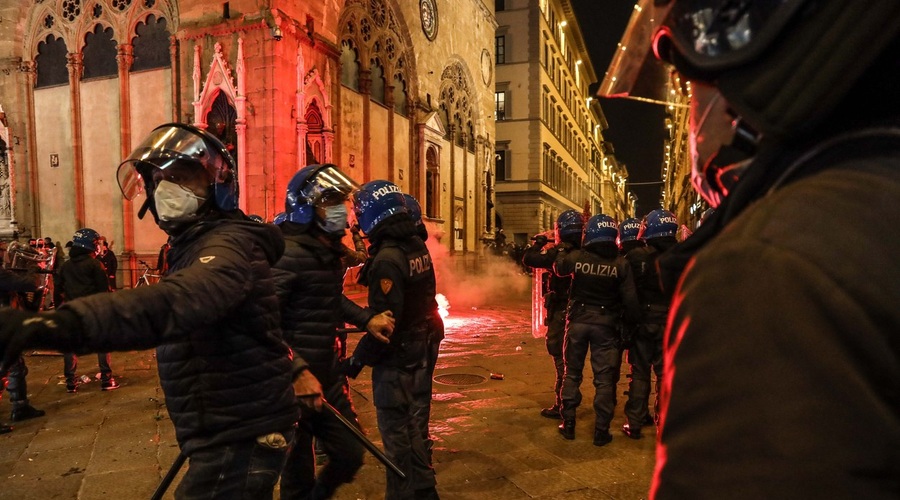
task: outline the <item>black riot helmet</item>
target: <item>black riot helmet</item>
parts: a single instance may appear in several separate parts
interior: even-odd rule
[[[694,100],[709,85],[723,98],[717,103],[710,99],[707,110],[717,107],[727,109],[733,136],[716,154],[693,162],[692,183],[714,208],[743,174],[747,155],[754,155],[758,145],[801,142],[825,131],[891,117],[900,101],[893,89],[897,80],[898,67],[896,55],[900,30],[900,2],[893,0],[850,1],[842,0],[640,0],[598,93],[607,97],[631,97],[664,103],[657,94],[648,97],[637,93],[667,88],[662,79],[671,78],[672,67],[684,78],[697,85],[685,85]],[[660,72],[657,59],[672,64]],[[708,113],[703,113],[698,123],[702,125]]]
[[[651,74],[652,56],[672,64],[687,80],[710,82],[718,88],[738,116],[763,135],[779,137],[795,135],[810,130],[827,117],[900,32],[900,2],[893,0],[870,0],[863,2],[840,0],[640,0],[622,38],[621,45],[597,93],[606,97],[633,96],[642,79]]]
[[[190,125],[178,123],[170,123],[156,127],[118,168],[117,176],[119,185],[124,197],[132,201],[139,193],[146,192],[147,200],[138,213],[140,218],[149,209],[158,223],[160,219],[154,203],[154,193],[160,180],[165,180],[181,184],[189,180],[207,186],[203,201],[206,207],[224,212],[236,209],[238,205],[238,183],[236,177],[236,162],[221,141],[206,131]]]

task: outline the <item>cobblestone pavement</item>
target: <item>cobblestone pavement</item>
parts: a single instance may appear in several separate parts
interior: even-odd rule
[[[611,426],[613,442],[601,448],[592,445],[593,413],[590,403],[594,391],[588,367],[582,388],[586,401],[579,409],[575,441],[565,441],[556,430],[557,422],[540,416],[539,409],[552,403],[553,368],[542,339],[534,339],[530,332],[530,308],[523,297],[503,305],[452,310],[446,322],[447,332],[435,376],[432,430],[435,439],[434,462],[442,499],[645,499],[655,459],[652,426],[641,440],[630,440],[621,433],[627,364],[619,385],[617,410]],[[101,392],[97,379],[83,386],[77,394],[67,394],[62,380],[62,357],[54,355],[28,355],[31,404],[48,412],[46,417],[16,423],[14,432],[0,436],[0,499],[148,499],[179,452],[159,384],[153,350],[113,354],[111,360],[122,388],[112,392]],[[356,481],[337,490],[336,499],[382,499],[386,469],[373,457],[368,455]],[[371,440],[381,446],[371,399],[370,369],[366,369],[352,385],[353,396],[362,424]],[[95,356],[82,356],[79,371],[93,376]],[[8,417],[10,408],[6,397],[0,405],[0,415]]]

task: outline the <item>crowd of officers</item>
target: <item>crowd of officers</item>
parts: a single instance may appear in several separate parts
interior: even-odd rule
[[[663,365],[662,344],[668,310],[668,300],[661,290],[655,264],[660,254],[675,245],[678,228],[676,217],[669,211],[656,209],[641,220],[630,218],[619,223],[611,217],[603,214],[588,217],[574,209],[560,213],[555,226],[555,243],[551,245],[547,234],[538,234],[522,256],[524,266],[547,271],[543,294],[546,314],[546,346],[555,369],[554,404],[541,410],[541,416],[561,420],[558,431],[567,440],[575,439],[576,411],[582,400],[581,386],[586,357],[589,353],[595,391],[593,402],[594,413],[593,445],[602,446],[612,441],[609,428],[616,405],[616,387],[619,382],[623,355],[626,350],[631,370],[623,433],[633,439],[641,439],[643,426],[655,425],[656,417],[650,413],[651,371],[655,373],[658,384],[661,379]]]
[[[25,349],[46,349],[79,354],[156,348],[159,378],[181,453],[189,465],[174,493],[177,499],[270,498],[280,480],[282,499],[329,498],[339,485],[351,481],[362,464],[363,445],[377,452],[362,436],[350,396],[348,378],[358,376],[363,365],[372,367],[373,398],[387,466],[386,499],[437,499],[429,434],[433,373],[444,328],[435,301],[435,276],[418,203],[389,181],[374,180],[360,186],[331,164],[301,167],[288,184],[284,210],[270,225],[239,210],[236,164],[225,146],[212,134],[187,124],[171,123],[155,128],[119,167],[118,183],[126,200],[145,193],[139,216],[149,213],[168,237],[165,276],[155,285],[71,298],[49,311],[0,308],[0,371],[14,366]],[[346,268],[363,263],[359,281],[368,287],[367,306],[359,306],[342,294]],[[353,353],[347,353],[347,323],[365,332]],[[349,225],[348,201],[355,215],[352,250],[342,243]],[[320,443],[328,462],[318,470],[312,440]]]

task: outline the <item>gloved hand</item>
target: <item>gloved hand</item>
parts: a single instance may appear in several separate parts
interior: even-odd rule
[[[538,248],[543,248],[548,242],[548,240],[546,236],[542,234],[538,234],[531,239],[534,241],[534,246]]]
[[[68,311],[59,311],[38,313],[3,307],[0,311],[0,371],[4,371],[19,358],[22,351],[28,348],[38,348],[56,350],[62,352],[72,352],[77,350],[82,328],[79,318],[73,313]]]

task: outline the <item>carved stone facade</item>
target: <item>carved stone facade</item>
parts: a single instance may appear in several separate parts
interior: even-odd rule
[[[451,252],[479,251],[483,236],[490,232],[494,134],[491,79],[482,66],[483,52],[492,57],[495,23],[492,10],[481,0],[441,2],[424,17],[418,2],[395,0],[331,0],[324,2],[271,1],[261,10],[257,1],[161,0],[34,0],[0,8],[0,53],[11,56],[0,60],[0,103],[6,111],[8,125],[3,128],[8,159],[0,167],[9,169],[12,188],[6,197],[0,189],[0,238],[7,224],[26,234],[50,235],[63,241],[81,226],[93,227],[117,243],[116,250],[132,260],[155,255],[165,236],[148,221],[136,218],[141,205],[123,200],[117,189],[116,166],[153,127],[169,121],[187,122],[211,131],[227,144],[238,162],[241,208],[270,220],[282,209],[287,182],[300,167],[313,162],[335,162],[360,183],[379,178],[390,179],[422,202],[430,229]],[[4,219],[3,204],[8,203],[9,220]]]

